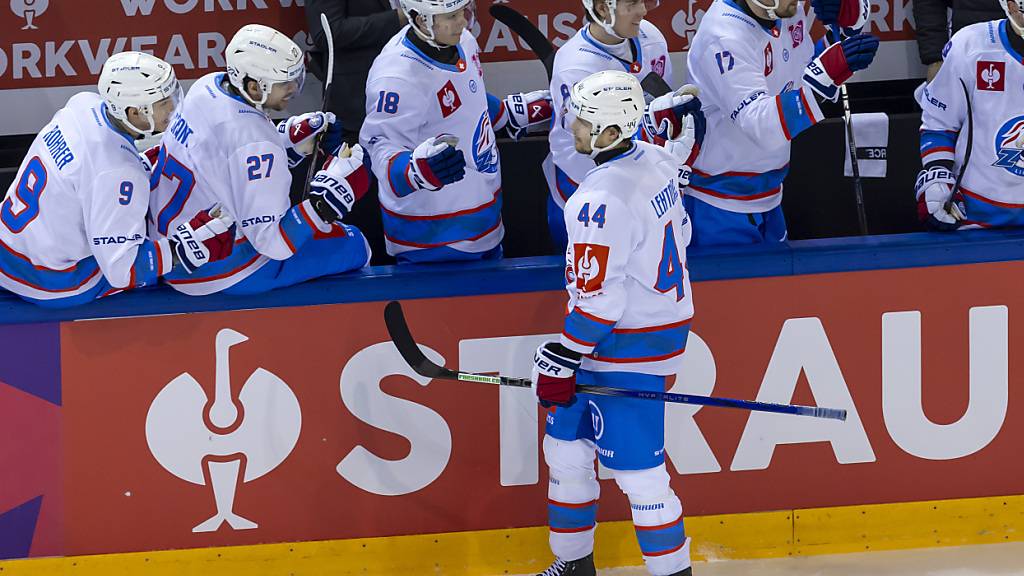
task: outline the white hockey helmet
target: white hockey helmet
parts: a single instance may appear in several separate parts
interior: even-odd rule
[[[225,51],[225,56],[229,81],[245,99],[261,110],[263,105],[267,100],[274,85],[279,83],[296,82],[301,92],[305,77],[304,54],[297,44],[288,37],[275,29],[259,24],[248,24],[239,29],[229,43]],[[258,101],[251,99],[245,88],[245,79],[251,79],[257,82],[261,90],[261,97]]]
[[[569,108],[575,116],[591,124],[591,157],[616,146],[624,140],[632,137],[638,129],[645,107],[644,93],[639,82],[632,74],[620,71],[602,71],[591,75],[579,82],[572,88],[569,101]],[[610,126],[616,126],[620,132],[619,137],[607,146],[598,149],[597,140],[601,133]]]
[[[1017,8],[1018,17],[1015,19],[1010,10],[1008,0],[999,0],[1001,6],[1006,14],[1008,20],[1013,29],[1021,36],[1024,37],[1024,16],[1020,0],[1013,0]]]
[[[586,11],[594,22],[601,26],[604,31],[615,38],[623,38],[613,30],[616,22],[616,12],[618,0],[583,0],[583,4]],[[602,2],[606,4],[609,10],[609,21],[605,22],[597,13],[595,7],[595,2]],[[652,10],[660,5],[660,0],[637,0],[644,2],[648,10]]]
[[[435,15],[447,14],[470,8],[473,0],[400,0],[400,6],[413,28],[427,43],[436,48],[443,48],[436,41],[433,29]],[[424,16],[425,31],[420,29],[415,22],[415,18],[418,14]],[[467,16],[467,25],[472,26],[471,19]]]
[[[153,105],[168,97],[172,98],[175,108],[181,102],[182,90],[177,80],[172,65],[148,53],[128,51],[115,54],[108,58],[102,68],[98,83],[98,90],[111,116],[120,120],[131,130],[144,137],[152,136],[156,130],[155,121],[153,114]],[[129,122],[127,112],[128,108],[136,108],[148,122],[149,129],[140,129]]]

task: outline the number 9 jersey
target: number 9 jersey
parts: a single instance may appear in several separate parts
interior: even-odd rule
[[[678,160],[662,147],[635,141],[631,149],[589,171],[573,196],[567,202],[564,214],[569,241],[566,253],[566,282],[570,298],[561,343],[584,355],[582,370],[601,372],[633,372],[657,375],[673,375],[680,365],[694,309],[684,251],[689,242],[691,226],[681,200],[678,182]]]

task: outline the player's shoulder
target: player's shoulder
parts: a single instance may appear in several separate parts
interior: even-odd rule
[[[410,27],[406,26],[387,42],[373,63],[368,75],[369,81],[382,81],[403,80],[411,84],[415,84],[417,78],[429,78],[431,74],[437,70],[436,65],[406,37]],[[465,33],[461,41],[465,51]]]
[[[750,48],[754,44],[750,39],[764,33],[760,26],[754,19],[743,11],[731,0],[716,0],[711,6],[703,17],[692,42],[690,52],[696,52],[713,47],[726,47],[734,51],[742,51]]]
[[[585,26],[561,46],[555,53],[553,69],[555,74],[561,73],[572,70],[584,70],[592,73],[606,68],[608,64],[614,61],[613,57],[597,46],[589,34]]]
[[[640,24],[638,38],[642,46],[647,47],[659,47],[667,51],[667,41],[663,33],[654,24],[647,20],[642,20]]]
[[[1002,49],[1003,41],[1004,43],[1006,19],[974,23],[964,27],[957,31],[947,43],[943,50],[943,59],[969,58],[974,54],[985,51]]]

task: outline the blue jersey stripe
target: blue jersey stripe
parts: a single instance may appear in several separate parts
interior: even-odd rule
[[[35,266],[24,256],[0,241],[0,269],[6,275],[18,282],[35,289],[48,292],[68,292],[79,288],[99,273],[99,267],[94,257],[91,256],[80,261],[74,266],[65,270],[56,270]]]
[[[699,191],[722,197],[744,199],[756,199],[777,192],[788,172],[788,164],[780,168],[762,173],[751,173],[729,172],[713,175],[694,170],[690,180],[690,187]]]
[[[594,358],[607,362],[631,362],[659,360],[677,356],[685,349],[690,327],[689,321],[681,324],[671,325],[658,329],[639,331],[630,330],[626,331],[614,330],[600,341],[594,351]]]
[[[383,226],[387,238],[394,243],[421,248],[430,248],[482,237],[497,228],[501,221],[501,191],[499,188],[490,202],[478,207],[453,213],[433,216],[412,216],[399,214],[382,207]]]
[[[584,313],[577,307],[565,318],[564,327],[564,334],[571,340],[583,346],[592,347],[598,344],[612,332],[614,326],[614,322]]]
[[[164,277],[167,282],[177,284],[210,281],[227,277],[247,267],[259,257],[259,253],[255,249],[247,240],[242,240],[234,245],[232,253],[227,257],[221,260],[203,265],[192,274],[186,273],[182,267],[176,267]]]

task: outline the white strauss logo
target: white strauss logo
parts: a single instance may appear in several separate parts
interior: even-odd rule
[[[591,257],[591,247],[587,246],[583,254],[577,263],[577,277],[582,280],[584,284],[593,278],[599,277],[600,273],[600,264],[597,258]]]
[[[258,524],[233,513],[233,503],[239,485],[267,474],[285,460],[296,444],[301,428],[301,412],[297,398],[289,387],[277,376],[260,367],[252,372],[236,397],[232,394],[228,353],[230,347],[247,341],[249,337],[230,329],[222,329],[217,333],[215,343],[216,365],[214,398],[209,399],[200,384],[186,371],[165,386],[153,400],[146,419],[146,439],[151,452],[159,463],[173,475],[197,485],[205,485],[209,477],[216,507],[215,515],[194,527],[191,532],[214,532],[225,522],[236,530],[257,528]]]
[[[443,98],[443,104],[445,108],[453,108],[455,103],[456,97],[454,93],[450,90],[446,89]]]
[[[987,89],[993,89],[995,84],[999,82],[1001,76],[999,71],[994,64],[990,64],[988,68],[981,72],[981,79],[987,83]]]
[[[705,13],[705,10],[695,10],[696,0],[687,0],[685,10],[679,10],[673,17],[671,23],[672,28],[675,34],[686,41],[683,50],[688,50],[698,28],[699,23]]]
[[[48,0],[11,0],[10,4],[12,12],[16,15],[26,19],[26,24],[21,30],[34,29],[39,29],[33,23],[34,17],[38,16],[45,12],[48,6]]]

